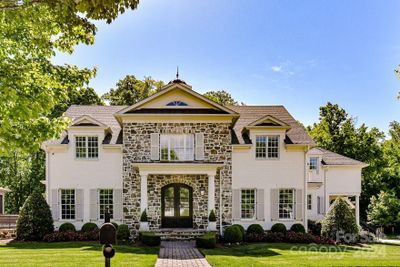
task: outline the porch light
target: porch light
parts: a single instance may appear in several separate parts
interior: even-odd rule
[[[202,197],[205,193],[205,187],[203,186],[200,187],[200,193]]]

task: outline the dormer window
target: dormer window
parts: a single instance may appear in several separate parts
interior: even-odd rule
[[[166,106],[187,106],[189,105],[184,102],[180,101],[171,101],[173,102],[169,102]]]
[[[75,139],[75,152],[76,158],[81,159],[97,159],[98,157],[98,137],[96,136],[76,136]]]
[[[255,150],[257,159],[278,159],[279,157],[279,136],[256,136],[256,146]]]

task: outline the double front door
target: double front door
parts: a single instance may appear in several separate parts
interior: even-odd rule
[[[193,228],[193,206],[192,187],[182,184],[170,184],[162,188],[162,228]]]

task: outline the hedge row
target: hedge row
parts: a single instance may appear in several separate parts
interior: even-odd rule
[[[210,233],[206,233],[206,234],[197,238],[196,239],[196,246],[200,248],[215,248],[217,241],[216,234],[211,232]]]
[[[153,232],[140,232],[139,237],[142,242],[146,245],[151,246],[159,246],[161,242],[161,238]]]

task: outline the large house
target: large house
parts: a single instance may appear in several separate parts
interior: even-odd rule
[[[86,222],[102,223],[107,206],[114,221],[127,224],[133,229],[138,229],[140,216],[143,211],[147,212],[150,230],[171,228],[208,229],[208,216],[212,209],[216,212],[218,230],[233,223],[246,226],[259,222],[266,230],[279,221],[289,227],[295,223],[307,224],[307,220],[321,220],[336,197],[344,196],[353,208],[358,222],[359,216],[359,197],[361,189],[361,171],[366,164],[317,147],[305,130],[283,106],[223,106],[208,99],[196,92],[182,80],[176,79],[167,84],[161,91],[132,106],[71,106],[64,114],[72,120],[60,139],[46,141],[42,146],[46,153],[46,193],[56,226],[64,222],[72,222],[78,229]]]

